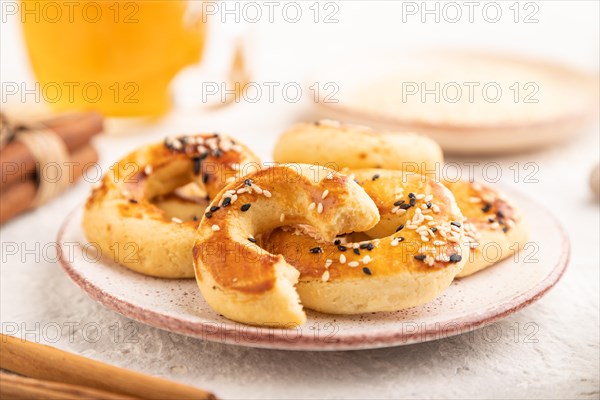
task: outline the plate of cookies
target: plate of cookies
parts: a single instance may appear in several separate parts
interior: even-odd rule
[[[430,172],[444,159],[439,145],[429,138],[413,134],[381,131],[332,121],[297,124],[282,134],[275,146],[274,161],[264,165],[248,146],[229,136],[210,133],[174,137],[137,149],[113,165],[82,206],[67,217],[58,235],[63,270],[93,299],[128,317],[162,329],[207,340],[245,346],[294,350],[351,350],[395,346],[444,338],[485,326],[534,302],[558,282],[568,263],[570,247],[563,229],[550,213],[522,194],[502,191],[492,185],[433,176]]]

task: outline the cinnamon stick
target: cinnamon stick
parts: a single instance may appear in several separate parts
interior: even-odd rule
[[[131,400],[140,399],[132,397],[105,391],[97,390],[82,386],[54,382],[29,378],[11,374],[0,372],[0,398],[5,399],[21,399],[25,400],[36,399],[61,400],[101,399],[104,400]]]
[[[0,195],[0,224],[4,223],[10,219],[32,208],[37,190],[37,185],[33,177],[25,180],[16,182],[7,186],[3,185]],[[77,150],[71,155],[72,169],[73,183],[83,175],[84,171],[97,161],[98,157],[97,153],[91,145],[86,145]]]
[[[103,131],[103,120],[101,115],[93,112],[87,113],[81,113],[69,114],[42,121],[42,123],[57,134],[62,140],[70,153],[88,143],[93,136]],[[23,182],[30,178],[35,172],[36,166],[36,160],[27,147],[23,144],[17,141],[13,141],[0,150],[0,160],[1,184],[7,186],[19,181]]]
[[[146,399],[216,399],[212,393],[196,388],[106,364],[40,344],[27,341],[11,336],[0,334],[0,367],[14,372],[34,378],[83,386]]]

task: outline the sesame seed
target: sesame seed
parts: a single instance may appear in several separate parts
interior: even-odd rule
[[[506,233],[508,232],[510,228],[508,226],[504,226],[502,229],[503,232]]]
[[[373,250],[375,246],[371,243],[368,243],[367,246],[367,250],[371,251]]]
[[[322,248],[320,247],[314,247],[309,250],[310,253],[315,254],[322,253]]]
[[[325,268],[329,268],[332,265],[333,261],[334,260],[328,259],[327,259],[325,263]]]
[[[181,219],[174,217],[170,219],[172,220],[171,221],[179,224],[183,222]]]
[[[208,211],[210,212],[206,212],[205,214],[206,218],[211,218],[213,216],[212,212]]]
[[[484,206],[481,210],[485,213],[489,212],[491,210],[492,206],[492,204],[488,202]]]
[[[430,195],[425,196],[424,200],[425,202],[429,202],[433,199],[433,195],[430,194]]]
[[[399,207],[400,209],[405,210],[409,209],[412,205],[408,203],[406,203],[399,205]]]
[[[477,197],[470,197],[469,200],[470,203],[479,203],[483,200],[481,198]]]
[[[355,254],[360,255],[360,250],[358,248],[354,248],[353,251]]]
[[[335,241],[334,239],[334,243],[335,245],[339,245],[341,244],[341,240],[340,239],[336,239]]]
[[[267,190],[263,190],[263,193],[262,193],[265,197],[269,198],[273,197],[272,196],[271,192]]]
[[[329,280],[330,276],[330,275],[329,271],[325,271],[322,275],[321,279],[323,280],[321,281],[327,282]]]
[[[452,254],[450,257],[450,262],[456,263],[461,261],[462,260],[462,256],[458,254]]]
[[[351,261],[353,262],[349,262],[348,265],[350,267],[357,267],[359,266],[359,262],[355,261]]]
[[[220,229],[220,227],[219,226],[215,224],[216,225],[212,225],[211,229],[214,231],[219,231]]]
[[[426,204],[427,209],[429,209],[433,206],[432,205],[431,201],[427,201]]]
[[[321,214],[323,211],[323,204],[321,203],[319,203],[317,207],[317,213]]]
[[[429,242],[429,238],[423,235],[422,234],[421,239],[423,242]]]
[[[245,203],[247,204],[243,204],[240,209],[241,209],[242,212],[245,212],[250,209],[251,205],[250,203]]]
[[[421,200],[425,198],[425,195],[423,194],[418,194],[417,196],[416,194],[416,199],[419,200]]]
[[[405,214],[407,212],[406,209],[401,209],[400,207],[396,213],[396,214],[401,215]]]
[[[395,232],[398,232],[402,230],[403,228],[404,230],[405,225],[403,224],[401,224],[396,230]]]
[[[380,178],[380,175],[379,174],[375,174],[374,176],[373,174],[372,181],[375,181]]]
[[[150,165],[146,165],[144,169],[144,172],[147,176],[148,175],[152,174],[153,170],[153,167]]]
[[[415,206],[416,204],[416,198],[411,198],[409,201],[410,206]]]
[[[329,193],[329,190],[325,190],[322,195],[321,198],[324,199],[326,198]]]
[[[135,199],[129,199],[128,201],[133,204],[138,204],[138,201]]]
[[[201,168],[201,159],[198,157],[192,157],[193,165],[193,174],[197,176],[198,175],[200,174]]]
[[[339,251],[343,252],[347,250],[347,247],[342,245],[339,245],[337,246]]]
[[[414,258],[420,261],[421,261],[425,260],[426,256],[425,254],[417,254],[419,255],[415,255]]]
[[[372,258],[368,255],[366,255],[362,260],[363,264],[367,264],[371,262],[372,260]]]
[[[246,186],[252,186],[252,180],[250,179],[245,179],[244,184]]]
[[[316,204],[317,203],[313,202],[308,206],[308,211],[312,211],[316,206]]]
[[[399,243],[397,239],[395,238],[393,238],[390,243],[390,244],[392,247],[396,247]]]
[[[412,199],[416,197],[414,193],[413,194],[412,192],[408,194],[408,196],[411,200]]]
[[[256,239],[252,236],[249,236],[248,238],[248,242],[249,241],[253,243],[256,243]]]
[[[405,201],[403,200],[398,200],[400,201],[396,201],[394,204],[394,206],[399,206],[405,203]]]
[[[461,223],[454,221],[453,221],[449,224],[451,225],[459,228],[461,227]]]
[[[246,188],[241,188],[236,191],[237,194],[242,194],[248,191]]]
[[[202,182],[205,184],[207,183],[209,179],[209,175],[208,173],[204,173],[202,178]]]
[[[283,213],[281,213],[280,218],[279,217],[280,222],[284,222],[285,218],[285,214]]]
[[[225,197],[222,202],[222,206],[225,207],[229,206],[232,200],[231,197]]]
[[[344,254],[341,254],[339,258],[339,262],[342,264],[344,264],[346,262],[346,258]]]
[[[363,267],[363,269],[362,270],[364,274],[368,275],[372,275],[372,274],[371,270],[367,267]]]

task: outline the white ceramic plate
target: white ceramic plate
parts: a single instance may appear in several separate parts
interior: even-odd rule
[[[441,295],[429,304],[400,312],[367,314],[354,316],[335,316],[308,311],[308,323],[294,330],[252,327],[231,321],[214,312],[204,301],[194,280],[164,280],[140,275],[103,258],[98,261],[93,247],[87,246],[81,224],[82,208],[77,209],[64,222],[57,239],[62,251],[61,265],[70,278],[95,300],[121,314],[146,324],[173,332],[213,341],[246,346],[294,350],[351,350],[394,346],[440,339],[484,326],[519,310],[537,300],[556,284],[565,270],[569,260],[570,248],[568,239],[562,228],[552,215],[523,195],[513,194],[513,198],[521,207],[529,222],[531,233],[530,241],[516,258],[512,257],[471,277],[456,281]]]
[[[430,136],[449,154],[493,154],[532,150],[569,140],[576,134],[584,132],[598,116],[597,79],[566,67],[541,60],[513,56],[440,49],[430,49],[389,54],[374,53],[363,57],[353,55],[348,59],[338,59],[332,66],[320,66],[312,81],[323,83],[316,104],[316,117],[335,119],[393,131],[410,131]]]

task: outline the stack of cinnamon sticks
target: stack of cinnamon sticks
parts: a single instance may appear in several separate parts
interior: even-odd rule
[[[98,156],[90,141],[93,136],[101,132],[103,128],[102,116],[96,113],[75,113],[32,123],[15,122],[2,115],[2,145],[0,152],[1,187],[0,192],[0,224],[4,223],[15,216],[39,205],[58,193],[67,185],[73,184],[90,168],[95,166]],[[24,136],[41,132],[49,136],[66,157],[59,160],[47,159],[42,163],[38,158],[40,151],[44,151],[47,142],[29,144],[35,135],[27,136],[27,140],[20,140]],[[61,188],[52,191],[50,196],[40,196],[40,191],[46,184],[46,188],[61,180]],[[51,154],[50,147],[47,154]]]

